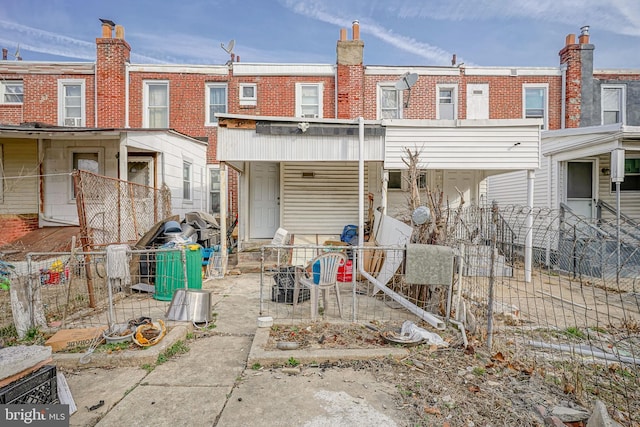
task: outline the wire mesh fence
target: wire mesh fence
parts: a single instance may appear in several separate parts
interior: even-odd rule
[[[575,215],[568,210],[531,209],[519,206],[468,207],[457,217],[458,221],[445,242],[455,249],[456,258],[449,287],[414,285],[408,279],[407,248],[370,246],[360,248],[351,246],[270,246],[262,248],[264,263],[261,278],[261,313],[282,321],[311,320],[315,309],[319,318],[329,321],[366,321],[421,320],[418,309],[424,309],[438,318],[462,324],[470,339],[490,347],[491,352],[524,368],[538,371],[545,381],[555,385],[586,403],[599,399],[607,403],[616,419],[627,425],[640,425],[640,288],[637,281],[640,276],[640,257],[638,242],[633,240],[632,221],[617,222],[614,218],[588,220]],[[312,260],[318,255],[330,251],[344,251],[355,267],[359,261],[365,274],[354,267],[351,275],[345,276],[346,266],[339,272],[337,286],[341,302],[335,297],[335,288],[329,289],[327,301],[320,301],[316,309],[307,290],[294,293],[298,274],[313,274]],[[380,291],[367,276],[381,281],[397,295]],[[526,270],[527,241],[531,241],[531,268]],[[390,266],[384,261],[390,261],[393,271],[388,277],[382,273]],[[414,308],[401,304],[402,300],[409,301]]]
[[[85,247],[98,248],[115,243],[135,243],[143,234],[149,230],[159,221],[171,216],[171,197],[170,190],[165,186],[160,189],[95,174],[80,170],[73,173],[74,177],[76,201],[78,209],[81,234],[87,241],[83,243]]]
[[[203,280],[220,277],[215,267],[220,265],[218,254],[209,254],[206,264],[203,260],[201,249],[198,245],[169,249],[130,250],[126,245],[107,246],[107,251],[30,253],[25,261],[12,264],[14,268],[8,278],[9,289],[0,291],[0,337],[7,345],[37,328],[50,335],[61,329],[98,328],[112,329],[116,326],[126,326],[133,320],[142,318],[157,319],[166,319],[166,314],[174,293],[177,289],[201,290]],[[122,249],[111,252],[111,248]]]

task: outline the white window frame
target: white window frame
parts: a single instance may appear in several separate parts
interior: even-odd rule
[[[208,183],[207,190],[208,188],[207,201],[207,212],[213,215],[220,214],[220,211],[214,213],[211,208],[212,198],[211,196],[213,192],[211,178],[212,180],[213,171],[217,173],[219,178],[218,182],[219,186],[221,181],[220,176],[221,174],[219,165],[210,165],[208,168],[208,173],[207,175],[208,179]],[[219,195],[218,201],[221,199],[221,187],[216,191]]]
[[[150,122],[149,111],[151,107],[149,104],[149,86],[166,86],[166,93],[167,105],[165,106],[167,114],[166,113],[167,119],[166,126],[160,127],[159,128],[170,128],[170,86],[168,80],[144,80],[143,83],[143,128],[150,128]],[[160,106],[153,106],[156,107]]]
[[[323,118],[323,95],[324,85],[322,82],[314,83],[309,83],[301,82],[295,84],[295,117],[303,117],[302,92],[303,87],[307,87],[308,86],[316,88],[318,94],[317,115],[313,113],[314,117],[308,117],[309,115],[308,113],[306,118]]]
[[[458,84],[436,84],[436,119],[439,120],[441,119],[440,110],[440,102],[441,98],[440,95],[440,91],[450,89],[452,92],[453,116],[453,120],[456,120],[458,117]]]
[[[225,91],[225,109],[224,113],[228,112],[229,108],[229,104],[228,100],[229,96],[228,89],[228,84],[225,82],[213,82],[205,84],[205,126],[218,126],[218,120],[214,113],[212,117],[210,109],[211,103],[210,90],[213,88],[223,88]]]
[[[377,85],[376,95],[377,117],[378,120],[382,119],[382,107],[381,103],[382,99],[382,93],[383,89],[392,89],[396,91],[398,108],[397,106],[398,115],[397,119],[401,119],[403,116],[404,105],[403,104],[403,91],[399,90],[395,88],[395,82],[379,82]]]
[[[543,89],[544,93],[543,118],[542,116],[543,121],[542,130],[547,130],[548,128],[549,97],[549,87],[548,83],[526,83],[522,85],[522,117],[527,118],[526,111],[527,113],[526,96],[527,89]]]
[[[183,158],[182,169],[182,197],[184,201],[193,201],[193,170],[194,166],[193,161],[189,159]],[[189,168],[188,173],[188,177],[185,177],[185,169],[188,165]],[[187,190],[186,186],[188,184],[189,188]]]
[[[0,104],[9,105],[19,105],[23,104],[24,100],[24,82],[21,80],[5,80],[0,82]],[[7,86],[21,86],[22,90],[20,94],[16,94],[7,90]],[[5,100],[6,95],[20,95],[20,101],[9,101]]]
[[[81,127],[86,126],[86,83],[84,79],[60,79],[58,82],[58,126]],[[80,117],[66,117],[66,103],[67,99],[65,95],[65,88],[68,86],[80,86]],[[68,123],[66,119],[73,119],[73,123]]]
[[[74,158],[76,154],[97,154],[98,158],[98,175],[104,175],[104,149],[100,147],[71,147],[67,149],[67,153],[69,164],[69,170],[72,171],[74,170]],[[69,203],[75,203],[74,184],[73,180],[73,176],[70,176],[69,184]]]
[[[239,106],[257,106],[257,83],[239,83]],[[244,96],[244,88],[253,88],[253,96]]]
[[[604,124],[604,117],[603,94],[606,89],[620,89],[620,97],[619,101],[620,113],[620,123],[624,125],[626,124],[626,85],[622,84],[601,84],[601,100],[600,104],[601,110],[601,124]]]

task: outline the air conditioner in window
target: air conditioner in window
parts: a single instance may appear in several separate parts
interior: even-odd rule
[[[64,121],[64,126],[71,127],[81,127],[82,125],[82,119],[80,118],[65,118]]]
[[[302,118],[318,118],[318,114],[302,114]]]

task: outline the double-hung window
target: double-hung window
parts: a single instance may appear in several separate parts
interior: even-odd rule
[[[192,200],[192,163],[189,161],[183,161],[183,199],[188,201]]]
[[[169,83],[165,81],[144,81],[144,108],[143,127],[148,128],[169,128]]]
[[[5,104],[23,104],[23,82],[16,80],[8,80],[6,81],[2,81],[0,85],[0,103]]]
[[[548,129],[548,98],[547,94],[548,90],[548,85],[530,84],[523,84],[523,114],[524,118],[538,118],[543,119],[542,129]]]
[[[457,117],[457,85],[448,85],[438,84],[436,87],[438,99],[437,98],[436,113],[436,118],[440,120],[455,120]]]
[[[625,124],[625,102],[626,94],[624,85],[602,85],[601,90],[601,97],[602,123],[603,125],[619,123]]]
[[[402,91],[396,89],[393,83],[388,84],[378,84],[378,119],[395,119],[402,118]]]
[[[85,81],[77,79],[63,79],[58,81],[58,123],[60,126],[75,127],[80,127],[85,126],[86,122],[85,117]]]
[[[217,168],[210,168],[209,171],[210,182],[209,183],[209,213],[215,215],[220,213],[220,169],[216,167]]]
[[[295,92],[296,90],[296,99],[295,114],[297,117],[310,118],[323,118],[323,83],[296,83]]]
[[[218,118],[214,116],[217,113],[227,113],[228,92],[228,87],[226,83],[208,83],[206,86],[205,100],[206,104],[206,125],[216,125],[218,122]]]

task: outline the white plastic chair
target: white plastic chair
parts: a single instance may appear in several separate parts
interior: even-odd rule
[[[297,304],[300,288],[303,286],[310,289],[311,301],[311,319],[316,320],[318,312],[319,292],[323,290],[323,306],[325,313],[328,307],[327,298],[328,292],[332,287],[335,291],[340,318],[342,318],[342,310],[337,278],[339,265],[346,263],[347,259],[346,254],[339,252],[328,252],[320,255],[311,260],[306,268],[302,269],[296,269],[296,277],[293,294],[293,307],[294,313]],[[313,271],[313,267],[317,262],[319,267],[319,272],[311,273],[308,271]],[[314,282],[314,275],[317,277]]]

